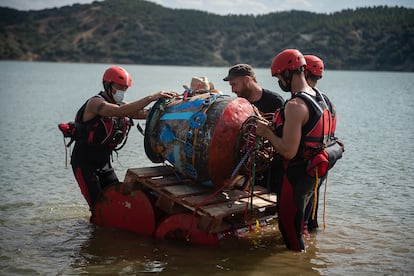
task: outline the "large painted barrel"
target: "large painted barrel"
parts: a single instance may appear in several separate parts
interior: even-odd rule
[[[144,139],[145,152],[150,160],[155,163],[161,163],[167,161],[173,165],[175,169],[185,176],[200,184],[210,185],[218,187],[224,185],[226,180],[230,179],[232,173],[236,166],[237,142],[241,127],[244,121],[251,116],[256,114],[254,108],[246,99],[238,98],[207,92],[186,98],[172,99],[160,99],[154,104],[147,118]]]

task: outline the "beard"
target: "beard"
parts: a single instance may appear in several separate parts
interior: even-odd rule
[[[242,87],[235,92],[236,93],[238,97],[244,98],[248,100],[251,96],[251,92],[245,84],[243,84]]]

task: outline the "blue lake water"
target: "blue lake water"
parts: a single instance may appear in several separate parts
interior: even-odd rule
[[[101,90],[101,78],[108,64],[40,63],[0,61],[0,275],[46,274],[61,275],[75,274],[138,275],[153,273],[164,275],[285,275],[409,275],[414,273],[414,164],[414,90],[414,73],[327,71],[318,87],[328,94],[336,107],[338,115],[337,135],[345,142],[346,152],[329,175],[325,210],[326,228],[312,234],[307,240],[307,253],[297,253],[286,250],[276,229],[271,227],[242,239],[225,240],[217,247],[208,247],[156,240],[119,230],[97,228],[89,223],[89,211],[70,169],[65,168],[65,151],[62,138],[56,124],[72,120],[78,108],[91,96]],[[229,85],[222,80],[228,68],[124,65],[133,77],[133,87],[125,94],[128,102],[160,90],[183,92],[182,84],[189,85],[192,76],[205,76],[226,94],[231,94]],[[119,178],[123,179],[127,168],[153,165],[145,155],[142,135],[133,128],[127,144],[113,163]],[[270,77],[270,69],[256,69],[258,81],[263,87],[280,92],[276,80]],[[318,219],[323,222],[323,197]]]

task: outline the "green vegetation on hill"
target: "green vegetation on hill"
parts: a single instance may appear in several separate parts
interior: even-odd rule
[[[343,11],[330,14],[322,14],[300,11],[278,12],[256,16],[250,15],[232,15],[224,16],[193,10],[171,9],[143,0],[106,0],[84,5],[78,4],[58,8],[35,11],[22,11],[6,8],[0,8],[0,60],[18,60],[142,64],[212,66],[228,66],[240,62],[249,63],[256,67],[269,67],[272,59],[276,53],[285,48],[297,48],[305,54],[315,54],[323,58],[328,69],[362,70],[414,71],[414,9],[382,6]]]

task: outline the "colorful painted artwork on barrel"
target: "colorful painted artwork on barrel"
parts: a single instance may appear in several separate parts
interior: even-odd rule
[[[250,116],[256,115],[256,111],[246,99],[240,98],[234,98],[224,95],[212,93],[204,93],[170,100],[160,99],[154,104],[147,118],[144,141],[145,151],[149,159],[155,163],[168,162],[175,167],[178,172],[200,184],[216,186],[222,186],[229,179],[236,165],[237,141],[242,125]]]

